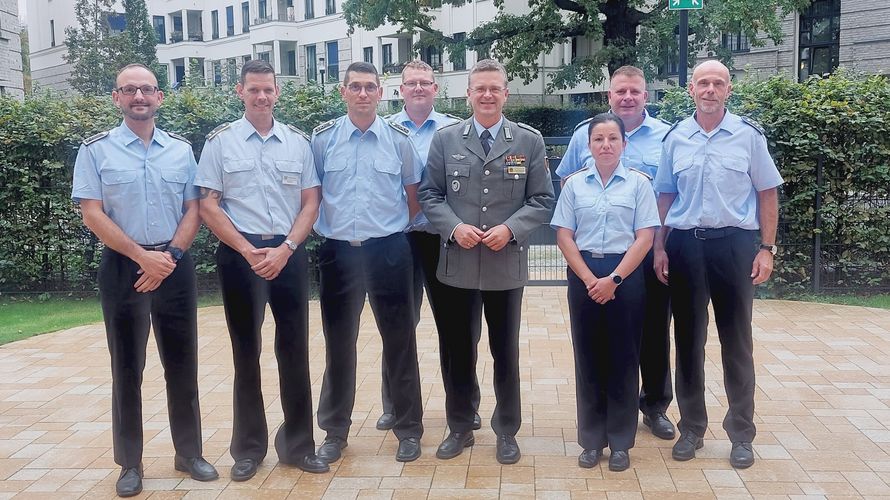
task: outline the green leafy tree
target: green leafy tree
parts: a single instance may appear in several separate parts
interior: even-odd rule
[[[72,65],[72,72],[68,82],[83,95],[99,95],[108,93],[113,89],[117,70],[133,58],[133,50],[128,37],[112,35],[107,16],[112,10],[114,0],[78,0],[75,5],[76,25],[66,28],[67,62]]]
[[[149,17],[145,0],[123,0],[122,5],[125,11],[126,27],[125,33],[132,49],[132,59],[128,62],[142,64],[152,69],[158,77],[159,87],[167,89],[167,74],[157,59],[156,46],[158,42],[156,34]]]
[[[472,0],[346,0],[343,5],[344,15],[351,29],[358,27],[373,29],[388,23],[398,26],[402,32],[423,34],[415,49],[433,45],[449,45],[451,56],[465,49],[483,51],[504,62],[510,74],[528,83],[538,75],[540,54],[549,52],[556,46],[577,37],[603,41],[602,49],[591,55],[579,57],[551,75],[550,88],[569,88],[581,81],[599,82],[603,79],[602,68],[607,66],[610,71],[626,64],[643,64],[650,74],[656,74],[669,53],[677,52],[675,32],[678,17],[667,9],[667,0],[528,0],[527,14],[513,14],[520,0],[493,0],[499,11],[493,20],[480,25],[461,42],[434,27],[436,12],[444,5],[462,6]],[[690,61],[694,61],[696,51],[705,50],[728,61],[730,54],[719,49],[721,32],[740,32],[746,34],[754,46],[765,44],[762,36],[777,43],[782,39],[781,18],[789,12],[809,5],[810,0],[705,0],[704,9],[690,12],[690,30],[694,35],[689,46]]]

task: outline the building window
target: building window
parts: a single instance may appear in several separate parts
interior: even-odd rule
[[[153,26],[155,30],[157,41],[157,43],[162,44],[167,43],[165,32],[165,20],[164,16],[153,16]]]
[[[250,17],[249,2],[242,2],[242,33],[248,33],[250,30]]]
[[[438,46],[434,45],[426,47],[421,50],[421,59],[432,67],[434,71],[438,71],[442,69],[442,49]]]
[[[336,5],[335,0],[326,0],[326,2],[325,11],[326,15],[331,15],[336,13]]]
[[[455,71],[460,70],[466,70],[466,50],[462,47],[456,50],[452,57],[453,68]],[[466,36],[467,35],[463,32],[453,34],[454,41],[460,43],[465,40]]]
[[[218,86],[222,84],[222,65],[221,61],[212,61],[213,73],[213,82],[214,86]]]
[[[339,81],[339,58],[338,41],[326,42],[327,66],[327,81],[331,82],[335,82]]]
[[[491,45],[486,45],[480,47],[476,49],[477,58],[477,62],[481,60],[488,59],[490,58],[490,53]]]
[[[750,46],[748,37],[745,33],[739,32],[734,33],[722,33],[722,39],[721,46],[725,49],[735,53],[738,52],[747,52],[750,50]]]
[[[228,6],[226,9],[226,30],[227,36],[234,36],[234,15],[232,6]]]
[[[268,21],[269,19],[267,12],[267,4],[266,0],[258,0],[258,16],[260,22]]]
[[[386,71],[385,67],[392,65],[392,44],[383,44],[382,47],[382,64],[385,72]]]
[[[308,45],[305,47],[306,59],[306,77],[307,81],[317,81],[317,64],[316,45]]]
[[[54,24],[54,20],[50,20],[50,46],[55,48],[56,44],[55,35]]]
[[[364,47],[363,50],[363,60],[368,63],[373,64],[373,47]]]
[[[664,57],[662,65],[659,68],[659,75],[679,75],[679,56],[678,52],[679,42],[679,34],[675,34],[675,38],[676,42],[673,46],[669,45],[663,47],[664,53]]]
[[[827,75],[831,73],[838,67],[839,59],[840,17],[840,0],[814,0],[808,9],[801,13],[799,24],[799,60],[798,75],[799,81],[803,81],[812,75]]]
[[[106,21],[109,27],[109,33],[113,35],[119,34],[123,33],[126,28],[126,19],[124,14],[114,13],[108,13],[106,17]]]
[[[296,76],[297,73],[296,68],[296,50],[288,50],[286,53],[287,66],[285,74],[289,76]]]
[[[226,65],[227,67],[227,80],[230,85],[235,84],[238,78],[237,67],[237,62],[235,58],[229,58]]]
[[[264,52],[258,53],[258,57],[259,59],[271,64],[271,52],[268,51]]]
[[[314,0],[305,0],[305,14],[304,18],[308,20],[309,19],[313,19],[314,17]]]
[[[211,12],[211,19],[212,39],[219,39],[219,29],[218,22],[219,24],[218,13],[216,9]]]

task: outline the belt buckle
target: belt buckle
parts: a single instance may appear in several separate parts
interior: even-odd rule
[[[708,229],[702,228],[694,228],[693,232],[694,238],[701,240],[706,240],[705,234],[707,230]]]
[[[361,247],[363,242],[362,240],[350,240],[349,243],[350,246],[357,247]]]
[[[263,234],[261,235],[260,236],[262,241],[270,240],[274,239],[274,235],[268,234]]]

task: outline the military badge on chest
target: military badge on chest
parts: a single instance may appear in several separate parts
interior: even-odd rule
[[[522,176],[526,175],[527,171],[526,162],[526,155],[506,155],[504,162],[504,166],[506,174],[514,176],[515,179],[519,179]]]

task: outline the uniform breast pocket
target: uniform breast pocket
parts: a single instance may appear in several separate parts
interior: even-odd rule
[[[446,165],[447,197],[464,197],[469,189],[470,164],[447,163]]]
[[[609,199],[610,213],[611,219],[620,227],[622,221],[631,221],[631,226],[634,219],[635,201],[633,197],[627,196],[611,196]]]
[[[103,193],[111,197],[119,196],[123,197],[130,196],[134,196],[140,194],[142,190],[142,180],[143,172],[140,170],[106,170],[102,172],[101,178],[104,186]]]
[[[374,167],[375,171],[385,174],[397,176],[401,174],[401,162],[397,159],[383,158],[383,159],[374,159]]]
[[[525,191],[527,176],[527,166],[503,166],[503,183],[505,196],[511,199],[519,199],[525,197]]]
[[[747,159],[735,157],[727,157],[722,160],[721,165],[717,170],[719,174],[719,187],[721,192],[726,193],[728,198],[743,197],[747,196],[752,188],[752,183],[748,174],[749,166]]]
[[[599,204],[600,196],[577,196],[575,200],[575,205],[574,207],[577,230],[590,230],[602,223],[602,215]]]
[[[225,159],[223,162],[223,188],[225,197],[240,198],[248,196],[250,191],[252,191],[257,181],[255,177],[255,161],[252,159]]]
[[[183,198],[186,183],[188,182],[189,175],[186,170],[164,170],[160,173],[163,180],[163,195],[175,205],[180,205]]]
[[[678,191],[687,193],[697,191],[700,189],[701,162],[694,157],[689,156],[687,157],[675,159],[672,166],[672,171],[673,175],[676,179],[676,186]]]
[[[279,183],[285,190],[299,190],[302,186],[302,175],[303,167],[302,162],[287,160],[276,160],[275,165]]]

